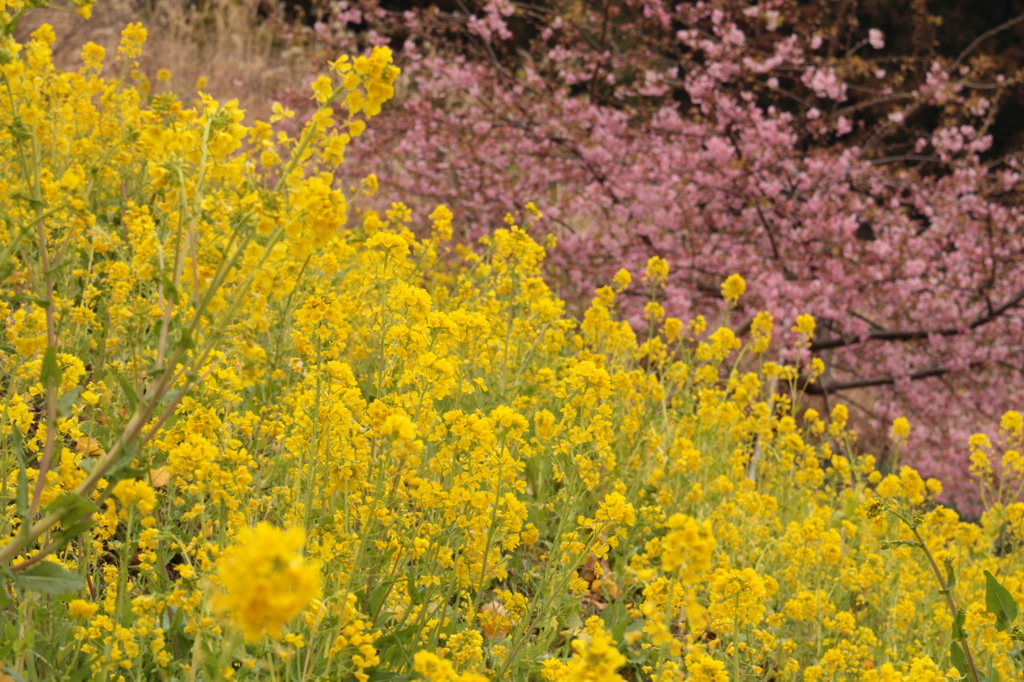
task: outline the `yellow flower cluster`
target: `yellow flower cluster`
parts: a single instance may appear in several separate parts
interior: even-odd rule
[[[251,529],[243,528],[237,533],[235,543],[226,549],[216,562],[218,587],[211,604],[214,610],[227,611],[248,641],[254,641],[265,634],[277,639],[281,636],[282,628],[319,596],[320,584],[320,568],[317,562],[306,562],[299,553],[305,541],[303,532],[295,527],[284,532],[264,522]]]
[[[552,681],[564,680],[574,682],[600,681],[605,682],[624,682],[624,678],[615,672],[626,663],[626,659],[618,650],[613,639],[604,629],[602,619],[597,616],[590,616],[581,637],[573,640],[571,644],[574,654],[566,664],[554,659],[547,659],[542,674],[544,679]]]
[[[546,250],[511,218],[477,245],[450,246],[457,220],[445,206],[419,217],[403,204],[373,204],[378,179],[348,177],[342,156],[393,93],[397,71],[386,48],[338,61],[311,88],[318,109],[294,136],[290,112],[278,104],[270,121],[248,123],[235,102],[145,92],[137,63],[146,31],[130,25],[118,54],[120,79],[106,79],[103,49],[87,44],[81,70],[61,73],[50,61],[53,29],[40,28],[23,47],[4,35],[0,123],[0,314],[6,351],[0,354],[0,610],[10,616],[0,658],[20,679],[400,679],[697,680],[855,680],[891,682],[964,678],[956,642],[966,642],[985,679],[1014,679],[1015,631],[994,616],[984,594],[990,574],[1016,599],[1024,597],[1023,419],[1008,412],[996,434],[974,436],[965,453],[989,505],[976,523],[934,502],[942,486],[897,463],[911,425],[897,419],[892,446],[878,458],[859,450],[846,407],[812,404],[795,389],[799,369],[762,360],[775,328],[767,311],[753,317],[749,336],[669,317],[656,301],[671,264],[656,257],[639,276],[652,293],[644,339],[617,315],[617,301],[634,279],[623,269],[575,320],[542,278]],[[813,337],[816,321],[802,314],[795,323],[803,345]],[[734,275],[721,291],[733,305],[746,288]]]

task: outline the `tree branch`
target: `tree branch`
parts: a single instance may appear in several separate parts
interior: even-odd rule
[[[986,39],[1002,31],[1007,29],[1024,20],[1024,13],[1010,20],[983,33],[973,40],[960,54],[954,62],[950,71],[956,69],[973,49]]]
[[[805,394],[825,396],[839,391],[887,385],[891,385],[901,378],[891,374],[844,381],[825,380],[825,381],[816,380],[812,384],[810,378],[802,375],[798,380],[798,386]],[[951,369],[944,367],[932,365],[916,371],[905,377],[911,380],[917,380],[939,376],[949,373]]]
[[[994,320],[1024,301],[1024,288],[1004,303],[975,318],[966,328],[954,327],[945,327],[932,329],[904,330],[881,330],[871,331],[864,335],[843,334],[835,338],[824,339],[812,342],[809,350],[817,351],[854,345],[867,341],[908,341],[923,340],[932,335],[945,337],[954,336],[976,329]]]

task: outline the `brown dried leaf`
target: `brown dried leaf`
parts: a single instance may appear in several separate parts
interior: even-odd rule
[[[171,478],[171,474],[166,467],[157,467],[159,468],[151,469],[149,473],[151,485],[155,488],[159,488],[163,487],[169,483]]]
[[[80,437],[75,444],[75,450],[80,453],[86,456],[102,456],[105,452],[100,443],[96,439],[85,437]]]

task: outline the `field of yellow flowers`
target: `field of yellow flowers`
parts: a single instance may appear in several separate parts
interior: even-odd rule
[[[269,122],[246,123],[236,103],[152,93],[135,66],[147,34],[140,24],[126,27],[116,56],[87,43],[81,70],[63,73],[51,64],[52,29],[44,25],[22,46],[10,36],[29,4],[0,0],[0,318],[5,326],[0,371],[0,680],[239,680],[480,681],[485,680],[906,681],[1020,679],[1024,658],[1016,600],[1024,597],[1021,554],[1024,420],[1015,412],[1002,417],[999,443],[977,435],[965,449],[988,509],[976,524],[933,502],[942,485],[905,467],[879,472],[874,457],[859,452],[842,406],[823,416],[801,406],[796,369],[765,360],[774,320],[759,314],[744,347],[729,328],[672,319],[656,301],[671,264],[653,258],[644,273],[623,272],[597,293],[582,320],[571,320],[539,275],[546,250],[526,233],[539,211],[531,204],[473,249],[451,246],[452,216],[442,205],[423,222],[398,202],[382,215],[364,207],[378,180],[344,176],[343,154],[392,95],[397,71],[386,48],[336,62],[312,85],[318,111],[300,126],[280,104]],[[635,278],[651,293],[643,339],[616,315],[616,297]],[[723,297],[734,304],[745,288],[741,277],[723,282]],[[796,324],[806,345],[815,321],[803,315]],[[898,419],[892,431],[897,447],[909,426]]]

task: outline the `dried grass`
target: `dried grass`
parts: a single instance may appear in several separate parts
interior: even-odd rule
[[[131,22],[143,22],[150,35],[139,68],[151,81],[154,94],[172,89],[191,101],[200,76],[208,79],[204,91],[221,101],[237,98],[249,121],[269,116],[271,105],[286,89],[301,89],[305,80],[320,70],[317,46],[309,42],[310,31],[295,30],[285,25],[280,15],[260,16],[269,3],[264,0],[114,0],[102,0],[95,5],[93,18],[87,21],[74,14],[51,9],[35,11],[27,16],[18,29],[17,38],[23,40],[42,23],[51,23],[58,37],[53,47],[55,64],[64,69],[77,69],[81,64],[80,49],[88,40],[107,48],[108,62],[112,62],[123,27]],[[171,70],[172,78],[169,84],[157,83],[156,74],[161,67]]]

